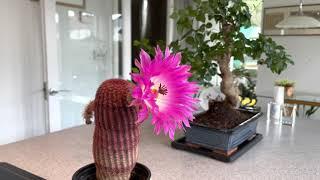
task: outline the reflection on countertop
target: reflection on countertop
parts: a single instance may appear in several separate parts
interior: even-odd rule
[[[294,127],[276,124],[261,117],[258,127],[258,132],[264,134],[264,139],[236,161],[232,163],[224,163],[205,157],[170,148],[170,142],[168,137],[154,135],[153,130],[149,122],[145,123],[140,148],[139,162],[148,166],[152,172],[152,179],[157,180],[166,180],[229,179],[320,179],[320,145],[317,140],[320,138],[320,121],[314,120],[307,120],[297,119]],[[48,179],[70,179],[73,173],[80,167],[92,162],[91,145],[92,143],[93,125],[77,127],[48,135],[38,137],[12,144],[0,146],[0,161],[6,161]],[[180,132],[177,137],[182,135]]]

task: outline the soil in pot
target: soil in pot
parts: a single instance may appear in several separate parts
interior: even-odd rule
[[[209,110],[206,112],[198,115],[194,122],[196,124],[209,127],[211,128],[220,129],[231,129],[235,127],[252,117],[253,115],[252,113],[242,112],[235,109],[224,102],[222,100],[221,102],[217,101],[211,101],[209,104]]]

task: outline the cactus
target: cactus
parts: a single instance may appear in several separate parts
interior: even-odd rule
[[[94,113],[95,120],[95,124],[93,144],[93,154],[96,167],[96,178],[99,180],[126,180],[130,178],[131,172],[136,164],[138,153],[138,144],[140,140],[140,129],[139,124],[136,123],[137,117],[137,112],[136,107],[130,106],[131,97],[131,93],[133,86],[130,82],[118,79],[113,79],[103,82],[97,90],[95,100],[91,102],[86,108],[83,115],[88,125],[92,121],[89,121]]]

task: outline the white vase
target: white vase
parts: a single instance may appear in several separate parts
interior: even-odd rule
[[[275,103],[279,105],[283,105],[284,103],[284,87],[280,86],[275,86],[274,89],[273,99]]]

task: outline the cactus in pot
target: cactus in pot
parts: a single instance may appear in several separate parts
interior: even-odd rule
[[[129,179],[132,170],[136,164],[138,152],[138,145],[140,138],[140,129],[139,124],[136,123],[137,115],[136,107],[130,105],[131,93],[133,85],[128,81],[117,79],[104,81],[97,91],[95,100],[94,101],[94,109],[95,125],[93,147],[93,153],[97,171],[96,172],[97,179],[101,180],[106,179],[117,179],[122,180]]]
[[[124,180],[129,179],[138,157],[138,146],[140,139],[140,124],[152,113],[152,122],[155,126],[155,132],[158,133],[162,130],[173,139],[173,134],[176,128],[183,128],[183,125],[189,126],[188,121],[193,119],[192,113],[195,109],[195,104],[197,101],[193,97],[197,92],[198,88],[196,84],[188,82],[190,66],[180,65],[181,54],[173,55],[167,49],[164,57],[161,50],[158,48],[156,57],[151,61],[149,55],[142,50],[140,56],[141,64],[137,59],[136,63],[140,70],[140,74],[132,74],[132,78],[136,85],[126,80],[116,79],[107,80],[101,84],[96,93],[95,100],[91,101],[85,110],[83,116],[87,124],[91,124],[91,119],[94,115],[95,125],[93,143],[93,153],[96,169],[96,178],[99,180]]]

